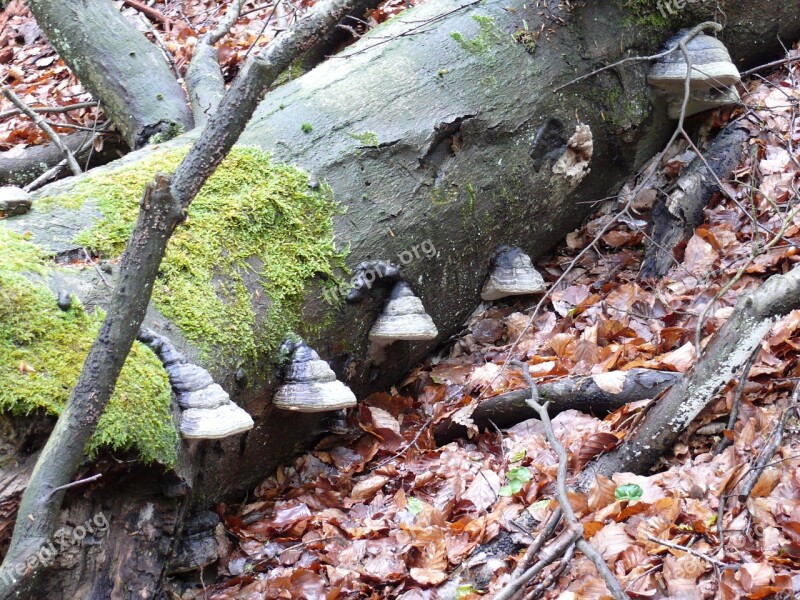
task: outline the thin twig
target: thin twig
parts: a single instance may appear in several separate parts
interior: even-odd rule
[[[778,450],[783,439],[787,419],[797,405],[800,395],[800,382],[795,387],[790,399],[789,404],[784,411],[776,425],[767,443],[759,453],[758,457],[745,482],[739,495],[739,500],[743,502],[747,499],[764,471],[767,465]]]
[[[62,106],[29,107],[33,112],[40,113],[64,113],[76,110],[98,106],[98,101],[88,101]],[[0,113],[0,120],[17,115],[22,114],[22,110],[16,108]]]
[[[71,482],[67,484],[53,488],[50,492],[51,495],[57,492],[75,487],[98,480],[103,476],[99,473],[92,476]]]
[[[112,287],[108,280],[105,277],[102,271],[95,261],[92,258],[87,249],[83,246],[82,250],[84,254],[87,261],[95,268],[99,275],[101,279],[107,287],[111,288]]]
[[[743,398],[744,390],[749,377],[749,374],[759,355],[761,350],[759,345],[753,352],[744,367],[738,382],[726,428],[728,431],[733,432],[738,418],[738,413]],[[718,455],[722,453],[732,442],[728,437],[724,436],[723,437],[714,453]]]
[[[71,151],[63,143],[61,139],[38,113],[34,111],[7,86],[3,86],[2,92],[10,102],[16,106],[21,112],[33,120],[33,121],[47,136],[64,155],[70,168],[75,176],[80,175],[82,172],[78,163]]]
[[[499,593],[494,596],[492,600],[510,600],[546,567],[562,556],[568,554],[582,534],[583,528],[580,524],[572,523],[560,534],[552,544],[540,552],[539,561],[518,577],[510,581]],[[628,598],[624,594],[621,598]]]
[[[544,544],[548,541],[555,531],[563,514],[559,506],[552,514],[533,543],[529,547],[512,574],[512,578],[518,577],[530,568]]]
[[[650,61],[665,57],[679,49],[681,45],[691,40],[704,30],[710,28],[716,31],[722,30],[722,26],[716,23],[710,22],[704,22],[695,27],[684,36],[677,45],[659,53],[648,56],[640,56],[628,57],[614,63],[610,64],[578,77],[560,86],[553,90],[554,94],[569,86],[605,71],[611,69],[633,62]],[[687,65],[687,73],[691,73],[691,65]]]
[[[406,445],[403,449],[399,451],[392,456],[386,459],[377,465],[374,470],[376,470],[382,467],[398,458],[402,457],[407,451],[416,445],[423,432],[428,428],[433,421],[433,416],[431,416],[420,428],[410,443]]]
[[[238,19],[241,13],[241,9],[247,0],[235,0],[229,4],[224,15],[213,30],[204,35],[201,41],[205,43],[214,44],[228,34],[230,30]]]
[[[725,563],[699,551],[693,549],[693,548],[666,541],[650,534],[646,534],[647,539],[651,541],[667,547],[685,552],[702,559],[713,565],[723,569],[731,568],[738,571],[739,565],[732,563]]]
[[[743,77],[757,72],[766,69],[773,67],[782,65],[787,63],[791,63],[800,59],[796,57],[795,58],[785,57],[785,58],[766,63],[742,72],[739,74]]]

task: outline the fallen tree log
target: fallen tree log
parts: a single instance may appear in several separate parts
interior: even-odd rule
[[[181,87],[158,48],[133,27],[109,0],[89,0],[67,3],[32,0],[28,5],[36,20],[57,52],[95,99],[101,101],[105,112],[118,128],[129,147],[138,149],[148,143],[152,136],[160,133],[173,137],[179,131],[191,129],[193,125],[192,115]]]
[[[602,389],[591,376],[566,377],[556,381],[539,384],[538,389],[542,402],[549,402],[548,410],[551,415],[572,409],[591,414],[604,415],[628,403],[655,398],[682,378],[682,373],[644,369],[632,369],[619,374],[624,374],[623,388],[615,393]],[[528,405],[527,401],[531,396],[528,388],[508,392],[480,401],[469,418],[481,429],[494,425],[501,428],[506,428],[528,419],[538,418],[536,411]],[[444,444],[468,433],[465,426],[450,420],[446,420],[437,425],[435,433],[436,444]]]
[[[626,26],[642,17],[612,4],[557,15],[569,24],[562,27],[522,1],[484,3],[430,2],[377,29],[343,54],[270,94],[246,129],[228,167],[189,212],[190,240],[201,241],[206,253],[167,257],[146,324],[171,339],[192,361],[202,363],[257,423],[247,435],[181,448],[171,464],[181,483],[163,486],[180,495],[181,508],[207,506],[248,489],[312,439],[320,421],[318,416],[277,411],[269,403],[278,380],[277,346],[291,330],[303,336],[358,395],[392,384],[438,342],[460,327],[477,302],[490,257],[501,243],[516,244],[537,258],[580,222],[593,200],[615,191],[671,134],[662,109],[653,107],[645,80],[646,64],[637,64],[578,83],[555,95],[550,91],[578,74],[623,57],[622,47],[648,55],[676,28],[708,17],[702,6],[690,4],[663,32]],[[138,177],[150,178],[193,140],[191,134],[157,147],[145,148],[81,178],[56,183],[39,192],[32,213],[5,221],[2,229],[20,233],[56,259],[75,259],[88,244],[113,266],[122,223],[111,219],[139,199]],[[364,260],[391,259],[398,264],[439,328],[440,337],[430,343],[393,343],[382,363],[369,354],[368,334],[384,298],[379,294],[356,307],[324,300],[341,296],[332,280],[343,275],[332,247],[348,250],[344,262],[351,268]],[[800,0],[781,8],[780,19],[761,4],[725,3],[730,50],[739,61],[760,62],[781,48],[763,41],[800,36]],[[105,305],[108,274],[87,263],[82,268],[61,269],[51,259],[32,280],[78,296],[88,308]],[[124,568],[124,558],[152,548],[148,557],[165,559],[166,551],[132,535],[128,546],[93,573],[53,575],[47,585],[64,584],[46,597],[71,597]],[[568,139],[579,125],[576,113],[591,134],[590,154],[585,143],[550,148],[536,170],[528,152],[539,127],[549,119],[561,120]],[[156,520],[172,513],[173,504],[153,504],[143,491],[121,511],[128,516],[140,510]],[[281,201],[266,214],[241,200],[266,192]],[[211,275],[203,285],[183,287],[186,272],[206,269]],[[518,33],[554,26],[554,38],[534,40]],[[102,481],[92,484],[93,493],[114,493],[115,479],[105,488]],[[274,252],[287,245],[287,261],[274,268]],[[275,229],[276,217],[289,214],[292,228]],[[311,176],[274,164],[279,160],[303,167]],[[161,483],[160,468],[136,467]],[[313,237],[306,246],[293,246],[299,233]],[[66,506],[86,501],[71,491]],[[124,192],[129,182],[138,191],[128,200]],[[328,188],[340,207],[330,203]]]

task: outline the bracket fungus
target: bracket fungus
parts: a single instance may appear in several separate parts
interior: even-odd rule
[[[511,296],[538,293],[546,291],[546,285],[541,275],[532,265],[530,257],[519,248],[502,245],[493,258],[489,277],[481,292],[481,298],[485,301],[491,301]]]
[[[400,340],[410,341],[431,340],[438,336],[438,331],[431,317],[427,314],[421,301],[411,290],[406,283],[399,281],[393,288],[381,314],[370,331],[369,337],[372,342],[380,344],[387,344]]]
[[[5,217],[19,215],[27,213],[30,209],[32,204],[32,196],[23,189],[15,186],[2,186],[0,189],[0,216]]]
[[[254,423],[250,415],[230,400],[230,396],[219,384],[215,383],[209,372],[198,365],[190,363],[167,338],[143,328],[139,334],[138,339],[149,346],[157,355],[166,369],[172,387],[182,410],[179,429],[183,439],[218,439],[242,433],[252,428]]]
[[[357,405],[356,397],[346,385],[336,379],[336,375],[326,362],[322,360],[316,352],[305,343],[301,341],[294,346],[291,360],[284,370],[284,382],[273,397],[273,405],[277,408],[302,412],[318,412],[333,411],[352,407]]]
[[[740,75],[723,43],[716,38],[703,34],[699,34],[685,44],[691,59],[690,91],[686,109],[686,116],[740,101],[739,95],[734,85],[740,82]],[[687,64],[683,51],[679,47],[654,63],[648,75],[648,83],[668,94],[668,114],[670,118],[679,118],[683,102]],[[673,46],[686,34],[684,30],[669,42]]]

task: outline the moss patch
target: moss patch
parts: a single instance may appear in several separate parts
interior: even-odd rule
[[[0,410],[21,416],[41,409],[55,416],[61,412],[77,380],[85,358],[104,317],[100,312],[90,315],[75,301],[69,310],[61,311],[52,292],[43,284],[36,283],[22,274],[45,270],[45,257],[38,247],[0,226]],[[175,462],[178,439],[169,410],[171,391],[166,373],[155,355],[143,345],[136,342],[124,366],[114,394],[87,449],[91,457],[102,447],[137,450],[144,462],[157,461],[169,466]]]
[[[289,330],[305,330],[301,312],[307,286],[315,277],[332,278],[335,269],[343,266],[344,255],[335,250],[331,222],[338,210],[329,190],[310,191],[308,174],[292,166],[272,163],[269,153],[254,147],[236,147],[205,185],[190,207],[188,220],[174,233],[154,289],[154,304],[177,325],[188,339],[207,353],[215,349],[238,362],[261,359],[274,353]],[[92,199],[104,217],[79,234],[77,242],[112,260],[121,254],[136,217],[140,195],[155,171],[172,171],[186,152],[186,148],[164,151],[113,172],[86,178],[67,194],[47,201],[58,205],[76,207]],[[257,319],[254,307],[266,303],[270,304],[263,319]]]
[[[464,50],[472,54],[479,54],[485,52],[494,44],[501,42],[503,38],[498,31],[493,18],[489,16],[481,15],[472,15],[473,20],[478,24],[479,34],[473,38],[467,39],[459,32],[453,32],[449,35]]]

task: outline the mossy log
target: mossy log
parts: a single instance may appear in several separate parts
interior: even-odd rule
[[[636,14],[616,2],[550,14],[520,0],[458,3],[450,0],[433,0],[381,26],[340,55],[268,95],[231,155],[191,207],[185,233],[177,232],[159,278],[146,325],[170,338],[191,360],[202,364],[255,420],[255,428],[243,436],[180,448],[172,472],[182,479],[183,505],[203,508],[246,491],[314,439],[320,417],[279,411],[270,406],[281,362],[276,348],[289,332],[303,336],[359,396],[389,386],[433,348],[458,329],[476,305],[491,255],[501,243],[517,245],[535,258],[547,251],[582,220],[594,200],[613,194],[641,163],[658,151],[672,131],[663,104],[646,86],[647,63],[634,63],[579,82],[555,94],[551,91],[578,75],[632,54],[650,54],[678,28],[714,17],[714,10],[694,2],[671,21],[654,23],[647,10]],[[194,138],[191,133],[163,145],[145,148],[83,177],[55,183],[40,191],[30,214],[5,220],[4,226],[61,260],[84,258],[84,246],[111,260],[118,256],[142,191],[139,182],[172,164]],[[396,262],[438,326],[437,341],[392,344],[381,362],[369,355],[368,333],[383,303],[383,289],[359,306],[338,302],[337,282],[348,279],[341,267],[384,258]],[[742,67],[772,58],[781,52],[780,41],[800,37],[800,0],[780,4],[759,0],[751,3],[721,2],[727,25],[722,37]],[[68,289],[88,308],[103,306],[109,291],[98,268],[57,268],[51,260],[40,267],[34,281],[57,291]],[[112,572],[143,540],[131,537],[127,549],[96,575],[83,572],[50,578],[47,598],[69,597]],[[580,123],[584,143],[538,148],[531,159],[532,143],[541,125],[560,120],[568,139]],[[163,472],[162,467],[135,467],[144,473]],[[532,32],[550,31],[538,39]]]

